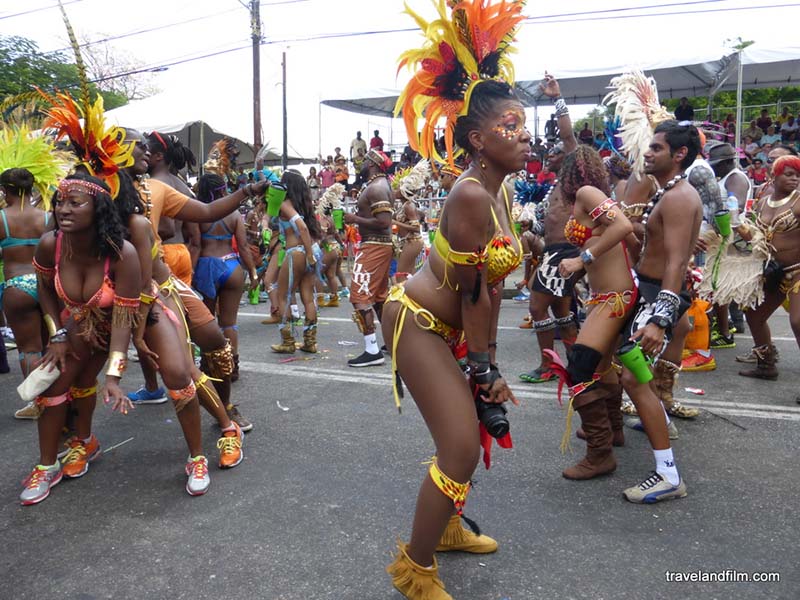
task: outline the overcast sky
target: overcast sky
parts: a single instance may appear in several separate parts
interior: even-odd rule
[[[400,121],[354,114],[319,106],[320,99],[346,97],[355,91],[373,88],[397,88],[405,82],[405,73],[396,79],[396,59],[403,50],[421,44],[418,32],[399,32],[310,40],[321,36],[414,28],[414,22],[403,13],[403,0],[261,0],[265,42],[261,49],[263,137],[279,150],[282,143],[281,114],[281,52],[287,52],[289,135],[290,153],[314,157],[320,147],[328,155],[337,144],[346,152],[357,128],[368,138],[376,128],[387,142],[402,143],[406,137]],[[789,0],[529,0],[525,12],[531,19],[519,30],[517,73],[540,74],[546,69],[555,74],[610,64],[637,63],[673,55],[724,51],[725,39],[739,36],[765,47],[796,45],[796,26],[800,21],[800,2]],[[163,26],[167,27],[111,41],[114,48],[130,53],[147,66],[156,67],[215,52],[234,51],[173,66],[152,76],[154,85],[162,91],[157,100],[149,100],[146,121],[127,125],[160,127],[181,120],[204,119],[217,129],[252,143],[252,81],[249,12],[236,0],[63,0],[75,30],[93,40]],[[66,33],[54,0],[0,0],[0,34],[30,37],[45,51],[65,47]],[[409,5],[429,18],[434,15],[430,0],[409,0]],[[576,117],[589,107],[572,108]],[[17,12],[43,10],[15,17]]]

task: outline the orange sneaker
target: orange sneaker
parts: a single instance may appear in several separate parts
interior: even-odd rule
[[[89,463],[98,458],[100,454],[100,444],[93,433],[88,442],[84,442],[82,439],[75,437],[70,440],[70,448],[62,460],[63,470],[63,477],[76,478],[83,476],[88,471]]]
[[[518,327],[518,328],[523,329],[532,329],[533,327],[533,321],[531,316],[530,314],[525,316],[523,320],[523,321]]]
[[[681,363],[681,367],[683,371],[690,372],[711,371],[716,369],[716,363],[712,354],[706,357],[698,353],[691,353],[688,357],[683,359]]]
[[[240,427],[235,421],[231,421],[233,429],[223,430],[223,436],[217,441],[217,446],[220,451],[219,464],[219,468],[232,468],[240,464],[243,458],[242,446],[243,440],[243,434]]]

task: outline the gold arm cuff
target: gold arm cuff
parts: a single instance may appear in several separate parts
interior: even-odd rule
[[[48,339],[52,337],[56,334],[57,328],[54,320],[51,316],[46,314],[43,318],[44,322],[45,322],[48,333]]]
[[[106,372],[106,376],[111,376],[121,378],[127,367],[127,353],[116,351],[109,352],[108,365]]]

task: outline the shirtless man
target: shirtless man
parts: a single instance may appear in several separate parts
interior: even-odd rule
[[[391,230],[393,210],[393,194],[385,172],[391,165],[391,160],[380,150],[370,149],[361,175],[368,183],[357,199],[357,213],[344,215],[345,223],[358,225],[361,238],[361,245],[355,257],[351,275],[350,300],[354,307],[353,318],[365,339],[365,352],[347,362],[350,367],[364,367],[384,364],[384,357],[378,345],[376,336],[375,315],[380,321],[383,304],[388,294],[389,271],[393,253]]]
[[[700,138],[694,125],[683,126],[674,121],[666,121],[657,127],[649,149],[645,154],[645,171],[656,178],[659,190],[653,198],[653,207],[646,209],[642,220],[645,227],[641,255],[636,269],[639,280],[639,301],[623,331],[623,342],[638,340],[644,353],[656,359],[662,355],[676,326],[690,305],[688,297],[681,294],[687,266],[698,236],[703,217],[703,207],[697,191],[686,181],[685,170],[694,160],[700,149]],[[676,468],[667,430],[668,418],[648,383],[641,383],[627,368],[623,372],[623,386],[635,405],[653,449],[656,469],[638,485],[624,490],[624,495],[630,502],[649,503],[686,496],[686,487]]]
[[[544,247],[541,261],[533,277],[529,307],[540,350],[540,365],[532,371],[521,375],[521,379],[529,383],[540,383],[556,377],[549,369],[549,361],[542,352],[546,349],[553,350],[556,327],[560,332],[562,341],[568,350],[578,334],[575,316],[571,309],[573,285],[579,277],[562,278],[558,270],[559,263],[564,259],[578,257],[580,250],[567,242],[564,236],[564,227],[572,212],[572,206],[563,199],[560,186],[557,179],[547,196],[541,203],[541,209],[544,213],[543,228],[535,232],[544,237]],[[561,96],[558,81],[551,75],[546,73],[541,88],[542,92],[552,100],[555,106],[561,143],[549,151],[546,161],[550,170],[557,173],[565,155],[575,151],[577,145],[567,107]],[[555,316],[550,318],[549,311]]]

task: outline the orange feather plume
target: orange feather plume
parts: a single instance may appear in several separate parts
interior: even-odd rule
[[[514,68],[508,56],[513,50],[511,44],[524,17],[521,13],[525,0],[447,0],[432,0],[438,14],[437,20],[428,22],[406,6],[405,12],[416,21],[426,39],[423,48],[405,51],[399,58],[398,72],[404,67],[417,70],[399,97],[395,107],[395,115],[402,113],[410,145],[424,157],[447,163],[452,167],[457,154],[454,148],[454,129],[458,117],[467,113],[472,90],[483,80],[500,79],[514,86]],[[435,147],[436,127],[441,119],[445,120],[444,136],[447,158],[442,158]],[[423,130],[418,134],[417,122],[424,118]]]

